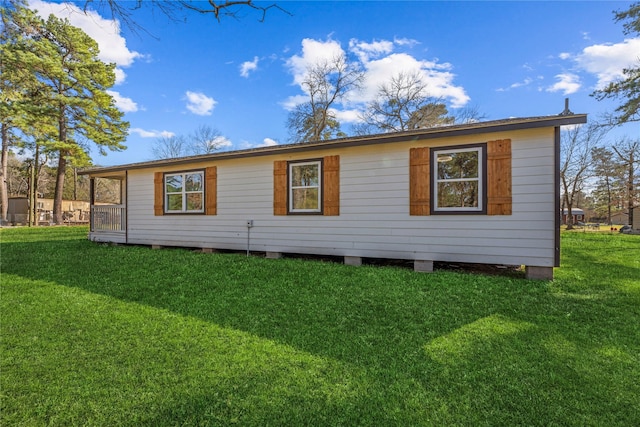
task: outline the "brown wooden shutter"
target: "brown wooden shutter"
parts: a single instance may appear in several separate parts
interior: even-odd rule
[[[274,215],[287,215],[287,161],[274,161],[274,193],[273,197]]]
[[[154,175],[154,216],[162,216],[164,213],[164,174],[161,172],[156,172]]]
[[[410,163],[409,180],[410,202],[410,215],[420,215],[418,216],[430,215],[430,151],[428,147],[414,148],[410,149]]]
[[[217,215],[217,167],[215,166],[205,168],[205,215]]]
[[[488,141],[487,146],[487,215],[512,215],[512,184],[511,139],[502,140]]]
[[[340,178],[339,174],[340,170],[340,159],[338,155],[333,156],[325,156],[323,160],[323,211],[325,216],[338,216],[340,213]]]

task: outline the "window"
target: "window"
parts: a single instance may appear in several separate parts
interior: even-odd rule
[[[432,192],[433,190],[432,207],[434,213],[448,213],[452,212],[465,213],[481,213],[485,211],[485,204],[484,200],[486,180],[484,178],[485,168],[485,145],[433,149],[432,162],[434,168]]]
[[[289,163],[289,191],[288,195],[289,201],[289,212],[294,213],[322,213],[321,192],[322,161],[312,161]]]
[[[410,149],[409,156],[409,214],[413,216],[422,216],[436,214],[467,214],[512,215],[512,155],[510,138],[471,145],[432,148],[428,147],[415,147]]]
[[[191,172],[173,173],[164,175],[165,213],[204,213],[204,171],[193,171]]]
[[[318,159],[310,159],[299,161],[275,160],[273,166],[273,185],[273,211],[275,216],[305,214],[331,216],[340,216],[340,155],[329,155]]]

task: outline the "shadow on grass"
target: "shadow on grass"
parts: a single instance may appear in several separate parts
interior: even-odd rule
[[[553,292],[548,283],[444,272],[422,275],[400,269],[360,268],[298,260],[271,260],[235,255],[207,255],[185,250],[152,251],[147,248],[106,246],[74,239],[30,242],[11,242],[2,244],[2,271],[36,281],[46,281],[204,321],[228,333],[235,331],[261,338],[259,345],[234,344],[228,336],[220,338],[226,350],[238,348],[239,358],[229,357],[210,347],[205,350],[230,368],[234,376],[226,379],[215,376],[216,369],[195,382],[188,392],[181,391],[155,408],[146,406],[139,422],[150,426],[172,420],[184,424],[240,423],[257,426],[267,418],[274,424],[308,424],[311,419],[319,424],[365,425],[470,424],[620,424],[637,419],[638,373],[638,310],[628,294],[612,287],[606,296],[592,292],[606,272],[585,283],[565,282],[560,296]],[[264,340],[292,350],[296,357],[283,357],[281,353],[270,354]],[[194,369],[208,357],[201,350],[193,349]],[[634,272],[622,265],[615,271],[630,279]],[[149,335],[156,340],[181,340],[171,335]],[[188,354],[182,354],[179,360],[186,364]],[[573,292],[586,298],[565,297]],[[301,364],[300,358],[314,359]]]

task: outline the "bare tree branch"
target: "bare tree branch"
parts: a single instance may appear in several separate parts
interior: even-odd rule
[[[219,130],[207,125],[200,125],[194,132],[189,135],[189,150],[193,155],[206,154],[210,154],[220,149],[225,140]]]
[[[183,12],[187,11],[203,14],[212,14],[219,23],[224,16],[238,19],[239,14],[241,10],[250,9],[259,12],[258,22],[264,22],[269,11],[275,9],[291,16],[292,14],[275,3],[268,5],[258,5],[252,0],[232,0],[218,1],[210,0],[206,1],[190,0],[138,0],[125,2],[120,0],[84,0],[83,10],[86,13],[92,5],[99,10],[106,9],[110,13],[112,18],[119,20],[132,31],[137,32],[141,30],[147,32],[135,19],[134,13],[146,6],[158,11],[173,21],[186,21]]]
[[[309,101],[299,105],[289,114],[287,124],[292,140],[298,142],[324,140],[345,135],[340,132],[340,125],[336,117],[334,110],[335,105],[344,100],[348,92],[352,90],[357,90],[361,87],[364,76],[363,71],[348,62],[344,54],[329,60],[319,62],[310,66],[304,79],[300,85],[309,97]]]
[[[592,151],[599,145],[607,130],[596,124],[590,124],[585,126],[578,126],[567,129],[563,132],[561,142],[561,165],[560,174],[563,197],[564,204],[568,210],[568,220],[567,229],[573,228],[572,217],[572,209],[574,205],[576,196],[584,189],[585,183],[590,176],[591,170],[593,163]]]

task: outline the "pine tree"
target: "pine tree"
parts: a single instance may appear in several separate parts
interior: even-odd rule
[[[12,23],[24,36],[25,42],[19,45],[20,50],[16,56],[18,64],[38,79],[38,102],[28,106],[32,117],[37,117],[37,121],[31,121],[29,131],[46,152],[55,152],[58,160],[54,200],[54,222],[62,223],[62,202],[65,172],[68,165],[82,166],[91,163],[89,142],[93,142],[100,154],[105,154],[106,150],[118,151],[126,148],[123,144],[127,134],[129,124],[122,120],[123,113],[116,108],[114,99],[106,91],[115,84],[115,64],[107,64],[98,59],[99,50],[97,43],[81,30],[52,15],[46,21],[36,18],[30,12],[15,10],[13,15],[20,18],[22,13],[30,18],[21,20],[14,19]]]
[[[25,64],[29,63],[35,58],[29,47],[35,42],[33,37],[34,23],[38,22],[33,12],[23,7],[10,8],[4,6],[0,11],[2,26],[0,38],[0,131],[2,142],[0,177],[0,201],[2,205],[0,220],[7,221],[8,195],[8,164],[11,147],[23,147],[26,142],[24,136],[33,133],[29,131],[31,124],[37,123],[37,107],[43,103],[39,97],[42,87],[41,83]]]

